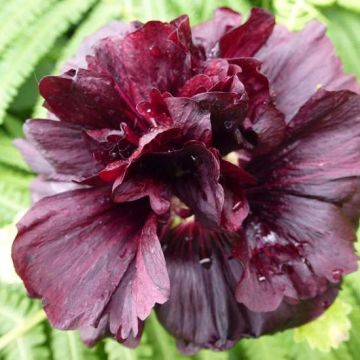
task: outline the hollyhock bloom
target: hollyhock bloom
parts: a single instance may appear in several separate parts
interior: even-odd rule
[[[301,32],[293,33],[274,23],[273,15],[255,8],[245,23],[241,15],[227,8],[219,8],[212,19],[191,29],[188,17],[182,16],[169,23],[112,22],[84,41],[77,55],[67,63],[62,75],[42,78],[39,88],[50,118],[30,120],[25,123],[26,140],[16,142],[31,166],[40,176],[32,186],[35,203],[18,225],[18,234],[13,246],[13,257],[16,269],[31,296],[41,298],[51,324],[59,329],[80,329],[85,342],[91,345],[103,336],[110,335],[130,346],[137,346],[145,321],[154,306],[160,323],[177,338],[181,351],[190,353],[202,348],[227,349],[241,338],[269,333],[300,325],[320,315],[336,297],[342,276],[355,270],[357,261],[353,246],[360,206],[360,103],[359,88],[353,77],[346,76],[321,23],[311,22]]]

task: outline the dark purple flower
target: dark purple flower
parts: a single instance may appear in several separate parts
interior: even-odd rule
[[[167,23],[153,21],[145,24],[113,22],[85,40],[78,54],[67,64],[63,76],[45,76],[39,86],[51,119],[28,121],[25,126],[26,140],[19,140],[18,145],[30,165],[40,176],[33,185],[34,205],[18,225],[19,231],[13,247],[14,263],[31,296],[41,298],[51,323],[59,329],[80,329],[85,342],[93,345],[101,336],[112,335],[129,346],[136,346],[141,336],[144,321],[155,306],[159,321],[177,338],[180,349],[187,354],[201,348],[226,349],[243,337],[256,336],[300,325],[320,315],[336,296],[342,276],[355,270],[357,266],[353,245],[360,206],[360,103],[359,88],[354,78],[345,75],[322,25],[312,21],[299,33],[291,33],[275,23],[272,15],[260,9],[252,10],[250,18],[242,24],[241,15],[227,8],[215,11],[213,19],[191,29],[186,15]]]

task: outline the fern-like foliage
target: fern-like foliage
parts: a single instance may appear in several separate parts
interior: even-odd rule
[[[3,9],[0,24],[0,54],[2,53],[6,46],[14,40],[23,30],[26,27],[33,22],[36,18],[41,17],[44,12],[51,6],[54,4],[55,0],[15,0],[7,2],[8,6],[4,11]]]
[[[26,32],[22,32],[21,36],[17,37],[13,44],[3,55],[0,62],[0,76],[1,80],[0,97],[0,124],[3,120],[6,109],[16,94],[18,88],[31,73],[38,62],[46,53],[54,43],[56,39],[68,29],[73,24],[79,21],[84,12],[88,10],[95,1],[93,0],[65,0],[58,3],[54,6],[39,19],[27,28]]]
[[[121,15],[126,13],[126,7],[117,0],[108,0],[106,1],[102,1],[95,6],[77,29],[75,33],[63,49],[53,71],[53,74],[57,74],[61,73],[61,69],[66,61],[75,54],[78,47],[82,40],[112,19],[119,19]],[[33,112],[33,117],[44,117],[46,114],[46,109],[42,107],[43,99],[39,96]]]
[[[12,341],[4,348],[0,352],[0,358],[3,360],[50,360],[50,352],[46,344],[47,339],[44,324],[38,323],[39,315],[41,317],[41,311],[39,314],[39,304],[26,297],[22,289],[12,286],[0,284],[0,345],[4,339],[4,334],[8,334],[12,331],[17,330]],[[30,326],[31,331],[26,331]]]
[[[13,220],[18,213],[25,210],[30,205],[29,184],[33,177],[32,175],[24,171],[17,170],[14,168],[0,164],[0,226],[3,226],[13,221]]]
[[[319,5],[321,1],[321,5],[327,5],[332,4],[333,0],[273,0],[273,5],[278,21],[286,26],[289,30],[300,30],[308,22],[313,19],[317,19],[325,23],[327,22],[326,18],[315,5]]]
[[[99,360],[99,349],[95,348],[91,349],[85,347],[81,340],[78,332],[74,331],[61,331],[52,329],[51,332],[51,347],[53,355],[53,360]]]

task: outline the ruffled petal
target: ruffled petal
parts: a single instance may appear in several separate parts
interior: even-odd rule
[[[156,303],[161,304],[165,303],[168,299],[169,295],[170,284],[164,257],[157,234],[157,222],[155,216],[151,216],[147,221],[138,240],[137,247],[137,251],[133,262],[129,267],[112,297],[107,309],[109,313],[110,330],[119,340],[126,339],[130,336],[136,337],[141,330],[139,327],[139,320],[145,320],[149,315],[152,309]]]
[[[352,201],[353,195],[359,192],[360,160],[360,96],[347,91],[334,92],[320,91],[309,102],[304,105],[289,125],[288,138],[281,146],[266,156],[255,159],[249,164],[248,171],[257,175],[258,185],[246,191],[252,214],[246,221],[245,234],[247,248],[240,251],[243,262],[247,264],[245,275],[237,290],[237,299],[255,311],[271,311],[279,305],[285,296],[294,300],[311,298],[323,292],[327,282],[338,282],[344,274],[355,271],[357,267],[357,258],[354,253],[353,243],[355,239],[354,226],[344,216],[342,208]],[[359,210],[354,210],[353,218],[359,215]]]
[[[212,132],[214,145],[222,154],[226,154],[242,146],[246,146],[246,140],[241,138],[240,139],[241,134],[239,128],[245,118],[247,111],[247,97],[244,90],[242,94],[219,92],[212,92],[202,93],[194,96],[192,99],[198,103],[202,109],[206,109],[210,114]]]
[[[60,76],[46,76],[40,81],[39,88],[40,94],[45,98],[45,107],[54,114],[62,121],[97,128],[118,128],[121,121],[129,121],[133,116],[126,103],[119,92],[113,79],[107,74],[93,69],[89,70],[81,69],[76,70],[71,70]]]
[[[245,313],[235,299],[233,290],[241,274],[241,264],[236,259],[228,260],[231,254],[231,238],[207,231],[194,223],[179,226],[165,235],[162,241],[171,283],[171,289],[169,301],[162,305],[157,307],[157,314],[162,324],[175,336],[186,344],[192,343],[196,345],[195,352],[198,347],[219,350],[224,350],[230,347],[244,334],[248,332],[248,326]],[[182,345],[181,349],[184,353],[190,351]]]
[[[244,24],[226,33],[219,41],[219,57],[229,58],[242,57],[249,57],[254,55],[266,42],[273,30],[275,23],[274,15],[260,8],[252,8],[249,19]]]
[[[281,146],[266,156],[255,159],[249,167],[249,171],[256,175],[260,184],[264,184],[268,189],[280,189],[286,193],[313,198],[333,203],[341,207],[346,207],[348,203],[352,202],[359,192],[360,160],[360,96],[348,91],[330,92],[321,90],[306,103],[288,125],[288,139]],[[351,217],[355,219],[360,215],[359,211],[353,206],[349,206],[354,208]]]
[[[172,127],[181,130],[184,140],[193,140],[200,141],[206,144],[210,144],[211,140],[211,128],[210,113],[195,101],[187,98],[169,97],[165,99],[169,113],[172,119],[173,123]]]
[[[215,10],[213,18],[206,22],[202,23],[198,25],[193,28],[193,38],[195,44],[202,47],[204,51],[207,56],[211,56],[213,51],[216,51],[215,47],[219,40],[228,32],[241,24],[242,15],[237,12],[225,7],[223,7]]]
[[[155,308],[160,321],[170,333],[176,337],[179,350],[188,355],[196,352],[203,348],[209,348],[215,350],[225,350],[231,347],[242,338],[255,337],[301,325],[321,315],[324,311],[334,300],[338,290],[336,286],[330,286],[320,295],[310,300],[301,301],[297,304],[283,301],[276,310],[267,312],[253,312],[235,300],[236,285],[243,275],[243,265],[233,255],[233,246],[238,240],[235,234],[209,231],[196,223],[186,223],[167,231],[162,239],[162,243],[172,286],[169,301]]]
[[[16,270],[23,280],[31,296],[42,298],[45,310],[52,324],[59,329],[73,329],[85,326],[97,326],[115,291],[118,296],[123,279],[135,274],[139,278],[138,282],[149,291],[144,299],[138,289],[134,293],[127,291],[126,300],[136,304],[137,311],[131,315],[145,317],[151,303],[164,300],[166,293],[164,282],[167,276],[165,265],[156,249],[155,221],[146,202],[134,202],[124,205],[114,204],[110,199],[110,188],[100,188],[71,191],[39,200],[18,225],[19,232],[13,246],[13,258]],[[117,316],[110,310],[109,314],[110,318]],[[119,326],[129,326],[121,320]]]
[[[113,76],[121,90],[134,105],[141,101],[148,100],[149,93],[153,88],[157,88],[162,92],[167,91],[171,93],[176,93],[177,91],[191,75],[191,51],[179,40],[179,36],[174,36],[178,30],[180,33],[182,28],[178,28],[173,24],[162,23],[156,21],[152,21],[147,23],[139,29],[127,35],[124,39],[120,41],[116,38],[108,38],[103,40],[98,44],[95,57],[99,65],[105,70]]]
[[[83,188],[85,186],[69,181],[53,180],[48,178],[44,176],[39,176],[31,183],[30,187],[32,198],[32,202],[34,203],[40,200],[45,197],[51,196],[65,192],[77,189]]]
[[[179,151],[177,158],[173,159],[181,166],[181,172],[170,181],[176,195],[191,209],[198,220],[206,226],[215,227],[219,226],[221,222],[221,215],[224,203],[224,192],[222,187],[219,182],[220,174],[220,168],[218,156],[200,144],[190,144],[181,151]]]
[[[55,173],[55,169],[51,165],[41,154],[35,147],[35,146],[28,141],[24,139],[15,139],[14,144],[20,152],[22,156],[31,169],[36,173],[40,174],[49,175]]]
[[[87,56],[94,56],[94,48],[97,43],[103,39],[110,37],[115,37],[121,40],[128,34],[136,30],[142,26],[141,22],[135,21],[131,22],[117,21],[113,20],[108,23],[102,27],[94,33],[84,39],[77,50],[76,55],[65,63],[63,70],[65,72],[72,69],[83,68],[87,68]]]
[[[265,312],[275,310],[285,298],[292,302],[314,298],[326,290],[329,282],[338,283],[343,275],[357,270],[357,258],[354,252],[353,244],[355,237],[352,227],[336,206],[317,200],[282,194],[281,192],[272,191],[253,194],[249,199],[252,215],[247,218],[244,225],[244,236],[245,248],[238,249],[237,255],[245,266],[245,273],[236,290],[236,297],[238,301],[244,304],[251,310],[257,312]]]
[[[335,49],[331,42],[325,34],[326,30],[323,24],[313,21],[306,25],[302,31],[293,33],[288,31],[284,26],[277,25],[273,33],[264,47],[259,50],[255,56],[263,62],[262,70],[267,76],[276,95],[278,108],[286,115],[287,123],[291,119],[302,105],[316,92],[319,87],[323,87],[329,90],[334,90],[347,89],[360,93],[360,88],[355,78],[344,74],[340,60],[336,55]]]
[[[95,159],[89,147],[83,128],[78,125],[58,121],[44,120],[28,120],[24,127],[24,131],[28,140],[41,155],[40,159],[44,158],[58,174],[72,175],[72,179],[90,176],[94,175],[103,168]],[[51,175],[50,170],[42,171]]]
[[[118,203],[137,200],[145,197],[149,197],[150,205],[154,212],[160,215],[166,213],[170,208],[171,191],[169,185],[158,180],[159,179],[143,176],[130,177],[128,179],[115,181],[113,187],[113,200]]]

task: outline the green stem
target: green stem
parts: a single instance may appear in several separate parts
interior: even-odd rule
[[[12,342],[19,338],[23,335],[25,334],[37,325],[42,322],[46,319],[46,315],[44,311],[42,310],[37,311],[39,312],[34,313],[31,317],[27,318],[17,326],[1,337],[0,338],[0,350],[4,349],[7,346]]]

